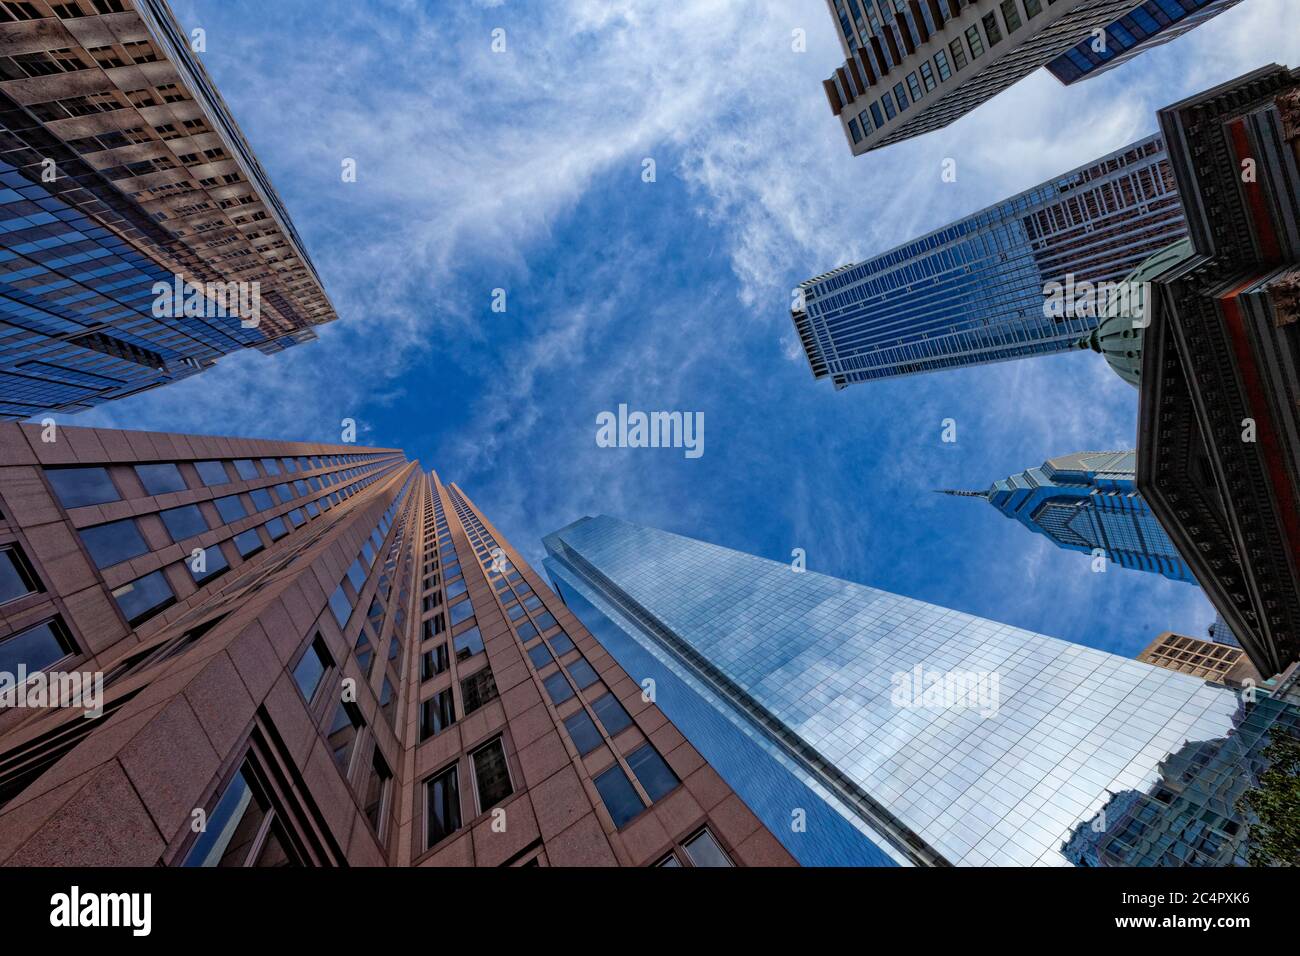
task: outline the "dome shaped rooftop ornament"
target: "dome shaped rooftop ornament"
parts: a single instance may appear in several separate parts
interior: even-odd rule
[[[1106,301],[1099,307],[1099,326],[1076,343],[1078,349],[1090,349],[1101,354],[1119,377],[1135,387],[1139,387],[1144,331],[1148,323],[1146,296],[1148,283],[1193,254],[1192,241],[1184,239],[1167,247],[1144,261],[1122,281],[1107,288]]]

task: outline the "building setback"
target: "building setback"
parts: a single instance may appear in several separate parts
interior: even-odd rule
[[[863,262],[843,266],[800,284],[801,296],[791,315],[815,379],[830,378],[837,390],[853,383],[1078,349],[1098,325],[1104,301],[1082,294],[1089,286],[1120,282],[1148,258],[1186,235],[1186,226],[1161,137],[1151,136]],[[1048,289],[1054,283],[1073,292],[1068,308],[1049,309]]]
[[[164,0],[27,0],[0,3],[0,420],[22,420],[47,411],[75,412],[197,374],[230,352],[251,347],[270,354],[315,338],[314,327],[337,317],[283,203]],[[180,282],[200,283],[204,294],[184,310],[161,299],[157,289]]]
[[[1141,357],[1137,479],[1139,489],[1236,640],[1262,674],[1275,675],[1300,658],[1300,197],[1300,73],[1271,64],[1159,111],[1159,120],[1188,224],[1190,242],[1181,256],[1153,278]]]
[[[781,845],[459,490],[394,450],[152,433],[0,424],[0,688],[13,693],[13,675],[23,671],[54,687],[66,674],[102,675],[102,716],[87,718],[79,708],[7,705],[0,710],[0,861],[5,865],[785,865],[793,862]]]
[[[1236,0],[872,0],[827,0],[846,61],[822,84],[832,111],[839,119],[853,154],[860,154],[946,126],[1044,65],[1064,84],[1098,74],[1154,46],[1165,43],[1240,2]]]
[[[1111,562],[1127,568],[1159,573],[1174,580],[1194,582],[1190,570],[1136,489],[1135,451],[1117,452],[1084,452],[1052,459],[1037,467],[995,482],[987,491],[945,491],[951,495],[983,499],[1030,530],[1045,537],[1059,547],[1090,554],[1101,553]]]
[[[759,796],[792,777],[821,801],[816,813],[836,814],[882,855],[916,865],[1067,865],[1061,849],[1079,824],[1092,819],[1116,790],[1144,789],[1156,782],[1159,759],[1192,741],[1225,736],[1238,706],[1233,692],[1190,676],[695,540],[600,516],[585,518],[548,536],[546,565],[561,594],[595,634],[621,630],[625,641],[643,648],[624,665],[635,680],[653,679],[663,711],[799,859],[833,852],[807,804],[766,803]],[[699,719],[700,707],[722,709],[727,723]],[[787,826],[801,811],[809,823],[805,833]],[[623,643],[606,638],[605,646],[618,656]],[[844,841],[840,852],[862,852]]]

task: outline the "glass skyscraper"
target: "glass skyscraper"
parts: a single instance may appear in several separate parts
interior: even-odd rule
[[[337,317],[278,193],[163,0],[81,0],[51,5],[5,3],[0,41],[0,420],[23,420],[47,411],[76,412],[197,374],[230,352],[251,348],[270,354],[315,339],[314,327]],[[164,298],[158,290],[184,290]]]
[[[1049,316],[1045,296],[1050,282],[1079,289],[1122,280],[1150,256],[1186,235],[1186,224],[1160,136],[1151,136],[869,260],[842,267],[802,283],[802,308],[793,309],[793,319],[815,378],[830,378],[837,389],[863,381],[1071,350],[1097,327],[1101,302],[1078,297],[1074,308]]]
[[[1188,568],[1136,488],[1136,451],[1083,452],[1052,459],[1039,466],[995,482],[987,491],[945,491],[949,495],[982,498],[1030,530],[1044,536],[1060,547],[1086,553],[1103,552],[1109,561],[1128,568],[1156,572],[1175,580],[1195,582]]]
[[[1162,668],[699,541],[601,516],[584,518],[546,538],[548,572],[568,604],[643,687],[653,686],[659,706],[802,863],[830,860],[832,851],[867,856],[844,831],[813,826],[828,813],[838,815],[882,855],[901,863],[928,865],[1067,865],[1061,848],[1080,824],[1093,818],[1115,791],[1146,789],[1156,782],[1160,760],[1188,743],[1225,736],[1238,702],[1231,691]],[[698,714],[719,700],[725,720],[702,721]],[[765,800],[774,764],[780,767],[779,794]],[[808,791],[825,801],[816,816],[802,803]],[[789,777],[805,790],[792,793]]]

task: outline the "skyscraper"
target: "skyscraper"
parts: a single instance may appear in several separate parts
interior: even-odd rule
[[[1115,790],[1141,789],[1156,782],[1158,760],[1186,743],[1226,735],[1238,702],[1232,692],[1186,675],[710,544],[600,516],[581,520],[547,537],[547,568],[563,597],[596,634],[619,630],[644,651],[624,665],[634,679],[654,681],[660,707],[797,857],[806,836],[788,827],[805,805],[768,806],[748,797],[750,791],[764,789],[777,763],[878,848],[899,862],[932,865],[1063,865],[1062,846],[1081,822],[1091,819]],[[724,708],[728,726],[699,721],[692,696]],[[754,747],[768,754],[766,763],[749,758]],[[617,657],[622,643],[603,639]]]
[[[1044,65],[1065,84],[1096,75],[1154,46],[1165,43],[1236,4],[1239,0],[828,0],[846,60],[823,85],[833,113],[839,117],[852,152],[859,154],[945,126]]]
[[[329,299],[281,200],[195,52],[199,39],[186,35],[162,0],[34,0],[0,6],[0,246],[0,420],[21,420],[46,411],[75,412],[200,373],[221,356],[248,347],[270,354],[315,338],[314,327],[336,318]]]
[[[1300,659],[1300,361],[1300,79],[1300,73],[1274,63],[1160,110],[1158,116],[1190,230],[1184,254],[1153,279],[1141,357],[1137,472],[1138,487],[1239,644],[1262,674],[1274,675]]]
[[[1119,282],[1152,255],[1184,236],[1186,228],[1161,138],[1154,135],[864,262],[847,265],[801,283],[802,303],[792,311],[793,320],[815,378],[830,378],[837,389],[857,382],[1072,350],[1097,327],[1100,302],[1083,291]],[[1063,309],[1051,309],[1047,294],[1053,283],[1073,293]]]
[[[1059,547],[1091,554],[1102,553],[1111,562],[1127,568],[1157,572],[1171,579],[1195,583],[1189,569],[1136,489],[1135,451],[1083,452],[1048,460],[1043,465],[995,482],[987,491],[945,492],[952,495],[981,498],[1032,531],[1048,538]]]
[[[779,843],[455,486],[447,486],[396,450],[196,436],[0,424],[0,862],[6,865],[743,865],[792,863]]]

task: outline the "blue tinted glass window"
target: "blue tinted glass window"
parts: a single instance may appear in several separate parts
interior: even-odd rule
[[[479,627],[472,627],[454,636],[453,641],[455,648],[457,661],[464,660],[485,650]]]
[[[340,584],[331,596],[329,604],[339,627],[344,628],[351,614],[352,605],[343,586]]]
[[[180,507],[161,511],[159,515],[174,542],[179,542],[202,533],[208,530],[208,525],[197,505],[186,505]]]
[[[603,743],[603,739],[598,729],[585,710],[580,710],[564,720],[565,727],[579,752],[583,756],[593,751]]]
[[[75,652],[76,648],[56,621],[47,621],[0,640],[0,671],[11,675],[16,673],[21,664],[30,674],[44,669]]]
[[[259,511],[266,510],[273,508],[275,504],[269,492],[265,489],[258,489],[250,492],[249,494],[255,509]]]
[[[236,535],[233,539],[241,556],[248,557],[263,549],[264,545],[255,527]]]
[[[45,474],[58,498],[65,508],[73,508],[111,502],[120,500],[120,496],[105,468],[98,467],[68,468],[46,470]]]
[[[202,551],[201,555],[197,556],[192,553],[186,558],[185,563],[195,583],[201,584],[215,578],[229,569],[229,564],[223,552],[219,546],[213,545],[203,549],[195,549]]]
[[[231,495],[214,500],[223,523],[232,523],[247,515],[247,510],[238,495]]]
[[[580,689],[584,689],[599,681],[599,676],[585,659],[581,657],[567,665],[567,669]]]
[[[134,519],[126,519],[119,521],[88,528],[82,529],[80,535],[97,567],[103,569],[146,553],[149,550],[138,530]]]
[[[450,607],[449,611],[451,622],[454,625],[473,616],[473,608],[470,601],[467,599],[460,603]]]
[[[575,693],[561,670],[557,671],[544,679],[543,683],[553,703],[557,705],[573,697]]]
[[[679,780],[663,759],[651,744],[647,743],[626,757],[627,761],[637,779],[653,801],[657,801],[677,787]]]
[[[215,460],[199,461],[194,463],[196,469],[204,484],[210,487],[229,483],[230,479],[223,462]]]
[[[611,693],[607,693],[592,703],[592,707],[601,723],[610,737],[614,736],[631,725],[632,720],[616,697]]]
[[[127,620],[133,626],[145,620],[174,603],[175,595],[161,568],[113,591],[113,595]]]
[[[187,486],[182,475],[176,465],[171,463],[136,465],[135,470],[143,485],[147,494],[152,495],[158,495],[186,490]]]
[[[621,829],[644,810],[644,805],[620,765],[615,765],[596,777],[595,783],[604,804],[616,826]]]
[[[250,460],[237,460],[234,462],[238,475],[243,479],[255,479],[260,477],[256,464]]]

